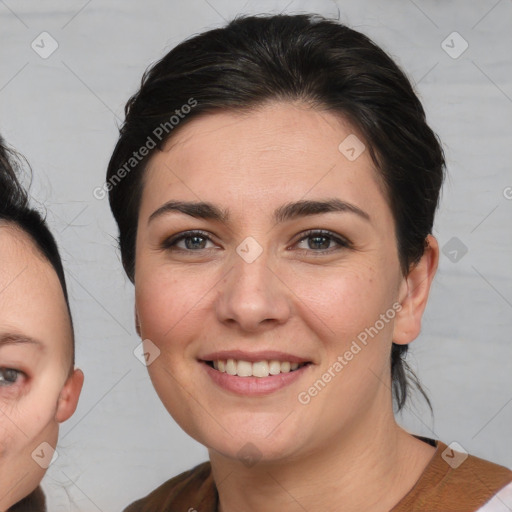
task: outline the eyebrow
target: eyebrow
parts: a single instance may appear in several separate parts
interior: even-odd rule
[[[45,348],[42,342],[32,337],[20,334],[14,333],[0,333],[0,347],[7,345],[29,344],[35,346],[40,349]]]
[[[278,208],[274,213],[274,220],[279,223],[299,217],[335,212],[352,213],[370,222],[370,215],[353,204],[335,198],[320,201],[316,200],[304,200],[288,203]]]
[[[293,219],[301,217],[334,212],[352,213],[369,222],[371,221],[369,214],[355,205],[336,198],[323,200],[301,200],[284,204],[275,210],[273,216],[275,222],[280,223]],[[155,219],[169,213],[178,212],[197,218],[213,220],[219,221],[225,224],[229,219],[229,211],[221,209],[209,202],[195,202],[173,201],[171,200],[160,207],[151,214],[148,220],[148,224]]]
[[[168,213],[175,212],[179,212],[197,218],[215,220],[226,223],[229,217],[229,212],[221,210],[221,209],[210,203],[204,202],[169,201],[160,207],[149,216],[148,224],[156,218]]]

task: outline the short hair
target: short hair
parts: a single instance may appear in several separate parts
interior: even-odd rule
[[[35,209],[31,206],[29,195],[18,179],[18,175],[22,168],[22,157],[12,149],[8,147],[0,135],[0,222],[16,227],[28,235],[39,253],[50,263],[58,277],[64,296],[70,321],[72,337],[72,361],[74,365],[74,340],[73,325],[65,277],[63,266],[57,244],[49,228],[45,218]]]
[[[239,16],[222,28],[213,29],[190,38],[175,47],[145,72],[139,90],[126,103],[124,123],[107,169],[107,186],[111,208],[119,229],[119,242],[123,266],[130,280],[134,281],[136,230],[146,162],[158,150],[185,124],[206,113],[225,111],[250,111],[269,101],[302,101],[319,110],[328,111],[349,121],[362,135],[386,191],[387,199],[394,218],[400,266],[404,276],[422,256],[432,229],[445,169],[444,153],[437,136],[427,124],[424,110],[407,77],[390,57],[366,36],[338,22],[318,15],[287,15]],[[400,411],[407,398],[407,371],[430,405],[429,401],[404,359],[409,346],[393,344],[391,358],[393,391]],[[149,147],[150,139],[153,147],[143,159],[135,160],[133,156],[141,147]]]

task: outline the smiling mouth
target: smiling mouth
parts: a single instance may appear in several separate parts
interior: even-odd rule
[[[202,361],[207,365],[222,373],[226,373],[229,375],[241,377],[258,377],[262,378],[272,376],[293,372],[312,363],[306,362],[299,363],[295,362],[272,360],[265,360],[252,362],[243,360],[228,359],[226,360],[219,359],[214,361]]]

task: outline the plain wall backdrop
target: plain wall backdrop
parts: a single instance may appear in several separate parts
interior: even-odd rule
[[[371,37],[399,63],[412,80],[426,110],[429,123],[443,141],[449,170],[434,231],[443,251],[420,337],[412,344],[410,360],[433,401],[434,419],[417,393],[400,419],[409,430],[448,442],[455,441],[471,453],[512,468],[512,256],[512,59],[512,4],[509,0],[457,1],[242,1],[213,0],[165,1],[76,0],[66,1],[0,0],[0,134],[29,160],[34,172],[32,196],[46,207],[49,222],[58,240],[65,263],[76,329],[78,366],[85,372],[86,380],[77,413],[61,427],[57,458],[43,480],[51,511],[116,511],[149,492],[164,480],[207,459],[207,450],[184,434],[161,405],[144,367],[132,353],[140,341],[135,333],[133,315],[133,288],[123,274],[116,245],[117,232],[106,199],[95,199],[93,190],[102,185],[127,98],[136,91],[145,68],[186,37],[224,24],[238,14],[314,12],[336,18]]]

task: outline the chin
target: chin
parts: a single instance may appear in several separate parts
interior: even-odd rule
[[[189,432],[197,441],[207,447],[211,456],[216,455],[241,462],[249,468],[258,463],[278,463],[285,460],[289,460],[299,456],[301,449],[305,442],[303,428],[298,432],[298,423],[293,423],[293,428],[276,430],[276,421],[266,423],[263,430],[259,428],[247,429],[248,420],[238,428],[235,422],[231,422],[230,434],[224,431],[222,435],[218,435],[217,431]]]
[[[240,462],[246,467],[251,468],[257,464],[261,467],[262,464],[271,464],[278,463],[284,460],[288,460],[294,456],[297,446],[282,446],[267,440],[244,440],[234,444],[224,444],[216,443],[212,446],[207,446],[210,456],[218,456]]]

